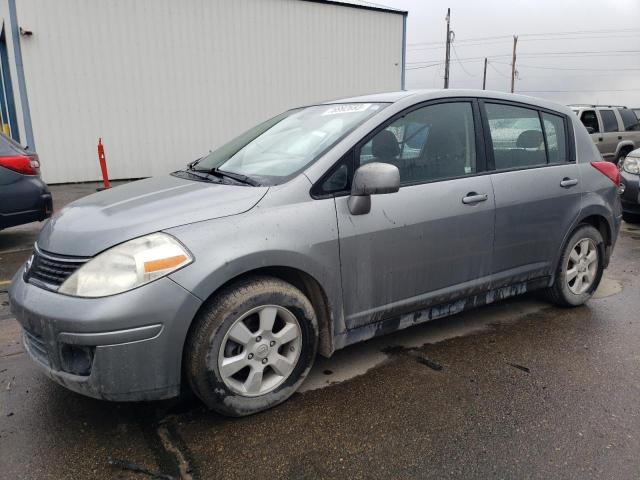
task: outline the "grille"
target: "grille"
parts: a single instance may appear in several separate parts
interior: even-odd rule
[[[27,330],[28,329],[23,329],[24,339],[26,345],[30,352],[42,363],[48,366],[49,364],[49,360],[46,345],[42,338],[34,333]]]
[[[56,255],[41,251],[36,246],[30,266],[28,266],[25,277],[28,282],[49,290],[56,291],[61,284],[73,273],[81,266],[89,260],[87,258],[64,256]]]

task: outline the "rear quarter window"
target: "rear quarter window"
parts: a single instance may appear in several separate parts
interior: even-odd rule
[[[568,161],[567,148],[566,129],[564,117],[547,113],[542,113],[543,121],[547,144],[549,163],[555,163],[564,162]]]
[[[626,109],[617,109],[621,117],[625,131],[636,131],[640,130],[640,123],[636,115],[632,110]]]

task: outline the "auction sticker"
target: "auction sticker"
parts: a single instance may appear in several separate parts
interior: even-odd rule
[[[371,107],[371,103],[354,103],[352,104],[344,104],[336,105],[332,106],[322,113],[323,116],[328,115],[333,115],[337,114],[350,113],[363,112]]]

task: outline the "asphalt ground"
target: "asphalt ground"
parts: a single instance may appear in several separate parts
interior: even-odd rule
[[[246,418],[228,419],[207,411],[198,400],[188,396],[174,401],[143,403],[112,403],[83,397],[49,381],[22,351],[19,326],[8,311],[6,283],[0,283],[0,478],[22,479],[43,478],[339,478],[640,478],[640,227],[624,224],[612,261],[597,295],[585,306],[573,309],[556,309],[532,294],[422,325],[345,349],[328,359],[319,359],[301,391],[276,409]],[[28,255],[40,225],[36,224],[0,232],[0,282],[6,282]],[[54,187],[54,209],[95,190],[95,184]]]

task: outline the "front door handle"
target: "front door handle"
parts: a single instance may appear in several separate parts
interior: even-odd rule
[[[485,194],[478,194],[475,192],[469,192],[466,196],[462,198],[462,203],[465,204],[474,204],[482,202],[487,200],[489,195]]]
[[[603,137],[599,137],[598,140],[600,142],[604,141],[603,140]]]
[[[560,183],[560,186],[564,188],[568,188],[574,186],[578,184],[578,179],[572,179],[568,177],[564,177]]]
[[[621,140],[622,138],[623,137],[619,135],[618,138],[618,140]]]

